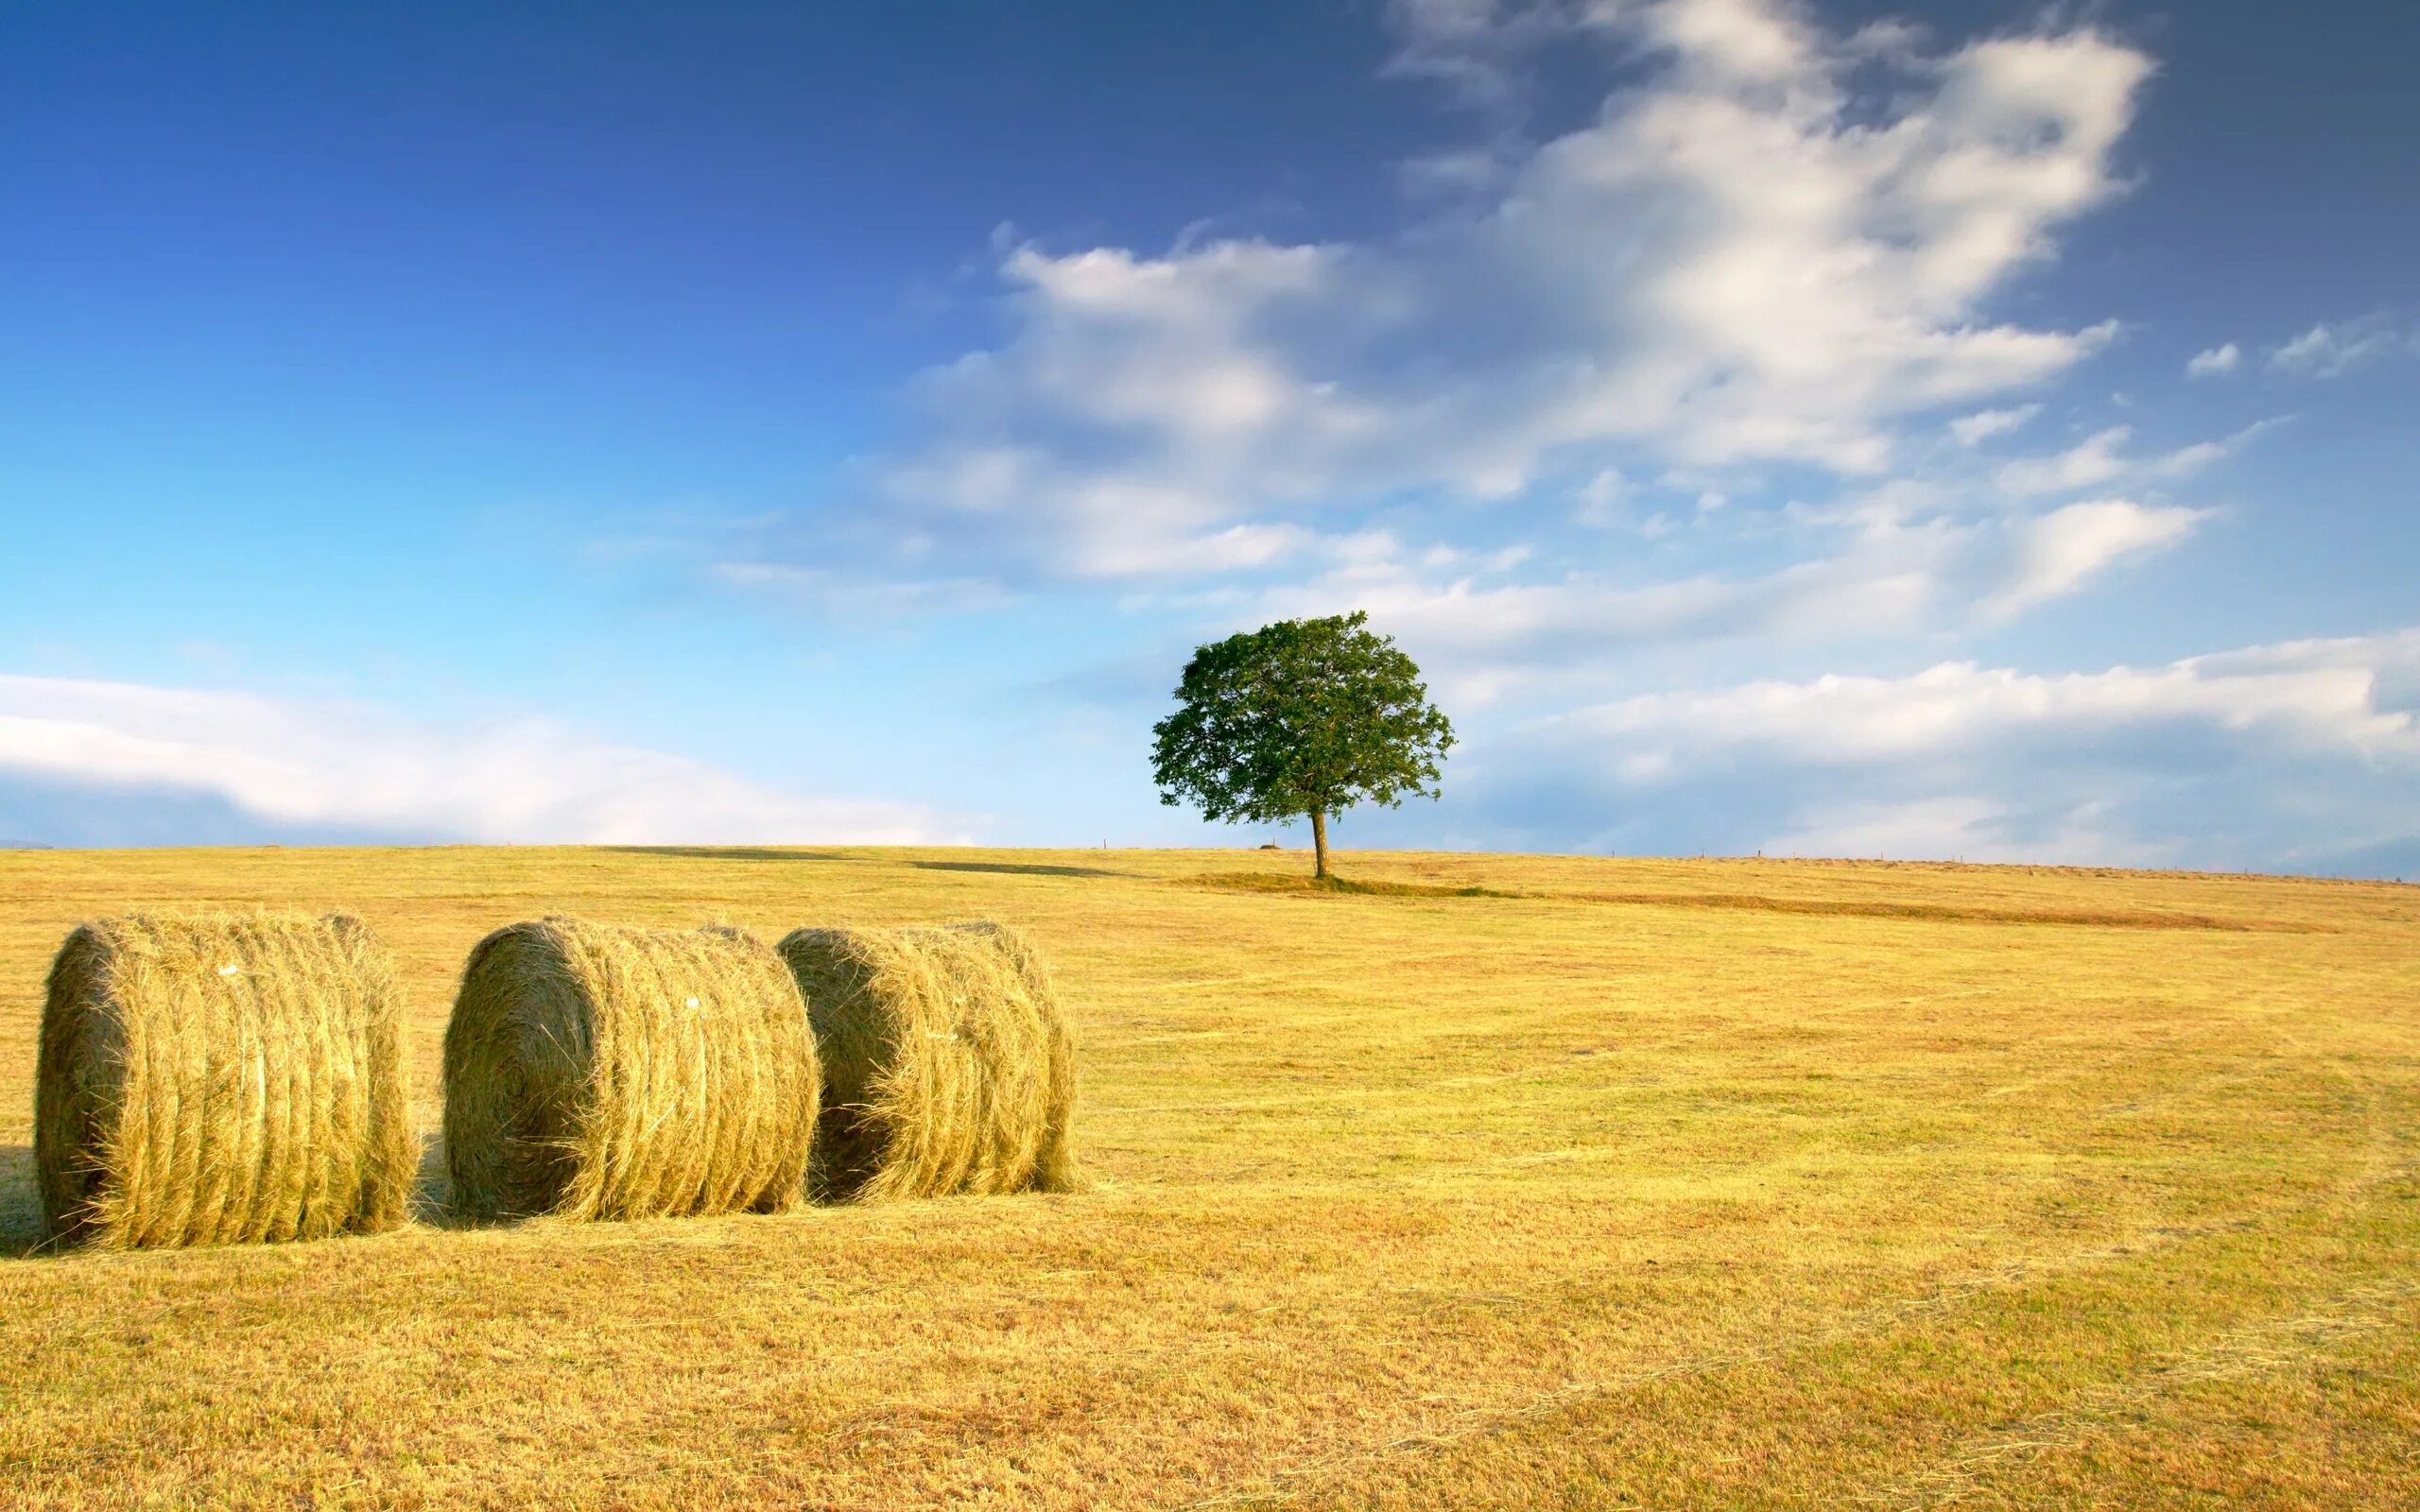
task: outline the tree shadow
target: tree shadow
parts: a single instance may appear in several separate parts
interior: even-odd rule
[[[1108,868],[1058,865],[914,860],[908,864],[916,868],[955,872],[1066,877],[1132,877],[1134,873]]]
[[[758,847],[662,846],[618,845],[597,848],[618,853],[714,860],[776,862],[846,862],[860,861],[866,858],[820,850]]]

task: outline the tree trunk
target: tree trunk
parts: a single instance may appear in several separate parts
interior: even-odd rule
[[[1323,880],[1329,876],[1327,845],[1324,813],[1315,810],[1310,813],[1315,850],[1316,861],[1315,879]]]

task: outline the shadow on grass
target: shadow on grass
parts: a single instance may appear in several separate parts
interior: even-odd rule
[[[1530,896],[1479,886],[1384,881],[1366,881],[1332,875],[1324,879],[1296,874],[1236,873],[1179,879],[1181,883],[1221,890],[1295,895],[1340,895],[1388,897],[1516,899]]]
[[[442,1133],[429,1133],[421,1137],[421,1153],[408,1209],[411,1219],[419,1224],[441,1228],[458,1228],[474,1227],[453,1211],[450,1172],[445,1162]]]
[[[26,1145],[0,1146],[0,1257],[18,1258],[47,1252],[31,1147]],[[412,1221],[442,1229],[474,1227],[451,1210],[450,1176],[444,1163],[442,1135],[423,1135],[421,1153],[408,1210]]]
[[[2030,908],[1858,899],[1813,899],[1729,894],[1621,892],[1541,894],[1542,899],[1586,902],[1758,911],[1784,914],[1972,923],[2234,932],[2319,933],[2322,927],[2264,919],[2235,919],[2140,910]]]
[[[713,860],[766,862],[856,862],[866,858],[821,850],[761,847],[662,846],[617,845],[598,849],[626,854]]]
[[[957,872],[1068,877],[1132,877],[1137,874],[1109,868],[1059,865],[915,860],[908,864],[919,869]]]
[[[0,1256],[21,1257],[35,1253],[42,1247],[44,1230],[30,1145],[0,1146]]]
[[[1428,898],[1467,898],[1759,911],[1780,914],[2010,925],[2040,925],[2157,930],[2309,933],[2322,931],[2322,926],[2261,919],[2230,919],[2140,910],[2044,909],[1860,899],[1812,899],[1735,894],[1656,892],[1512,892],[1476,886],[1330,878],[1322,880],[1297,874],[1238,873],[1176,879],[1177,884],[1219,890],[1295,895],[1329,894]]]

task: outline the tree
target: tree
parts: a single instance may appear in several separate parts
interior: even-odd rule
[[[1193,801],[1211,821],[1279,822],[1307,816],[1312,825],[1318,879],[1328,878],[1326,819],[1360,801],[1397,806],[1409,796],[1436,797],[1440,761],[1455,741],[1449,721],[1427,701],[1417,665],[1391,639],[1365,629],[1365,612],[1343,616],[1283,621],[1196,649],[1175,693],[1179,709],[1154,726],[1154,768],[1163,804]]]

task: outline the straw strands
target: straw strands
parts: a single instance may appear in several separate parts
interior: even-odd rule
[[[1074,1190],[1080,1183],[1068,1133],[1076,1093],[1072,1041],[1043,961],[1024,935],[994,923],[933,928],[797,930],[779,948],[806,998],[823,1067],[824,1101],[810,1187],[821,1198],[858,1201],[950,1194]]]
[[[264,913],[252,915],[134,916],[87,922],[69,934],[50,971],[37,1056],[35,1160],[44,1219],[54,1238],[109,1247],[146,1247],[302,1239],[389,1228],[405,1218],[418,1159],[408,1117],[400,1040],[402,1007],[388,957],[356,919]]]
[[[688,932],[639,930],[552,918],[511,925],[486,937],[470,956],[444,1044],[446,1152],[457,1209],[475,1219],[542,1215],[611,1219],[788,1209],[800,1202],[820,1096],[817,1051],[798,988],[779,956],[750,934],[721,925]]]

